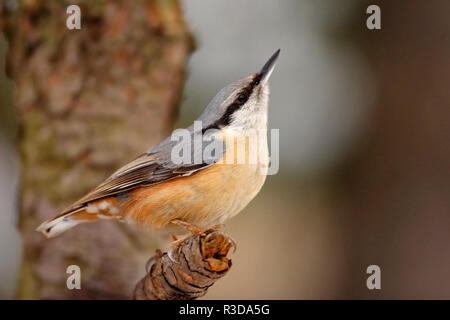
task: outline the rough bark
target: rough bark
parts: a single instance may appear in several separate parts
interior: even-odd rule
[[[231,266],[231,260],[227,256],[228,252],[234,245],[233,240],[220,231],[211,231],[200,234],[195,234],[178,243],[175,248],[172,248],[171,252],[162,254],[160,252],[155,255],[153,264],[145,277],[137,284],[133,295],[135,300],[186,300],[195,299],[206,294],[208,289],[219,279],[225,275]]]
[[[18,294],[18,298],[82,299],[129,298],[145,262],[154,247],[147,233],[127,225],[110,222],[100,222],[78,226],[60,237],[48,241],[34,230],[40,222],[54,216],[63,208],[98,184],[115,169],[138,155],[169,133],[173,124],[183,84],[186,59],[192,49],[192,40],[184,22],[178,1],[118,1],[76,1],[82,10],[81,30],[67,30],[66,25],[66,8],[73,1],[19,1],[19,8],[1,9],[1,25],[10,46],[7,62],[7,72],[18,88],[15,101],[20,128],[18,144],[22,160],[20,199],[20,229],[23,236],[24,252]],[[66,286],[66,268],[73,263],[81,267],[82,290],[68,290]]]

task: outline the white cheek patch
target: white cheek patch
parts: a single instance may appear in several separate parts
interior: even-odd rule
[[[239,110],[235,111],[232,117],[232,120],[229,126],[230,128],[237,129],[243,131],[251,129],[263,129],[267,128],[268,99],[269,90],[268,85],[265,85],[261,92],[253,93],[249,100]],[[255,96],[259,94],[258,98]]]

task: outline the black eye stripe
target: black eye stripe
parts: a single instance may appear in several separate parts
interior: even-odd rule
[[[236,100],[237,102],[242,104],[246,102],[248,99],[248,97],[246,93],[243,93],[239,94],[239,95]]]
[[[227,108],[225,112],[220,119],[219,118],[216,122],[205,128],[203,128],[202,133],[203,133],[209,129],[219,129],[220,127],[228,125],[231,121],[231,116],[232,118],[233,113],[240,109],[241,106],[245,104],[255,88],[259,83],[262,75],[256,74],[248,85],[240,91],[236,98]],[[241,96],[245,96],[245,100],[244,97],[240,99]]]

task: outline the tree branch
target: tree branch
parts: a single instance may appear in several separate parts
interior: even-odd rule
[[[211,230],[200,234],[195,234],[179,242],[167,253],[162,254],[160,251],[153,257],[155,260],[148,273],[144,278],[139,281],[134,290],[133,298],[137,300],[186,300],[195,299],[206,294],[208,288],[225,275],[232,265],[231,260],[227,256],[230,249],[235,246],[233,240],[222,232],[215,230]]]

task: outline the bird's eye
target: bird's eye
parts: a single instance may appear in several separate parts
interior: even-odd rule
[[[237,101],[241,103],[245,103],[248,99],[248,96],[245,94],[240,94],[237,99]]]

